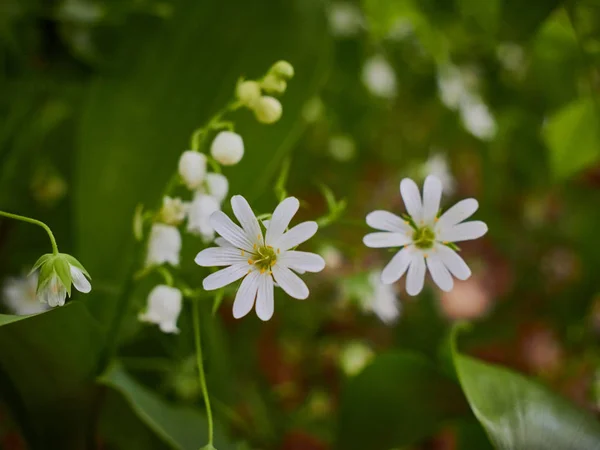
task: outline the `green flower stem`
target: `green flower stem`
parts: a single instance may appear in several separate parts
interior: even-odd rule
[[[194,131],[192,135],[190,144],[192,150],[199,151],[207,133],[212,130],[223,128],[233,131],[233,123],[222,121],[222,119],[227,113],[232,112],[240,108],[243,105],[237,101],[233,101],[212,117],[212,118],[207,125]]]
[[[207,447],[213,447],[213,423],[212,412],[206,382],[203,362],[201,345],[200,324],[200,307],[199,309],[200,302],[198,299],[194,299],[193,304],[193,322],[195,338],[196,355],[198,371],[199,371],[199,378],[207,413],[209,439]]]
[[[16,220],[22,221],[42,227],[47,233],[51,242],[53,254],[56,255],[59,253],[56,241],[54,236],[50,228],[44,223],[38,220],[27,217],[14,214],[2,211],[0,211],[0,216],[2,216]]]

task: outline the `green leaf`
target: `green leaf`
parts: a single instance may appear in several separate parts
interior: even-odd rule
[[[480,27],[482,29],[490,33],[494,33],[497,28],[501,10],[501,0],[487,0],[483,1],[479,0],[456,0],[457,6],[463,17],[474,20]]]
[[[473,411],[487,432],[490,439],[498,449],[514,450],[519,449],[554,450],[591,450],[600,448],[600,425],[595,419],[544,387],[511,370],[479,361],[454,351],[454,362],[461,384]]]
[[[374,362],[353,378],[349,379],[342,392],[336,448],[347,450],[388,450],[393,447],[409,445],[428,436],[437,430],[442,422],[468,410],[458,386],[451,380],[439,372],[432,363],[420,355],[408,352],[391,352],[377,357]]]
[[[31,316],[19,315],[12,315],[0,314],[0,326],[6,325],[15,322],[25,319]]]
[[[14,398],[10,405],[15,409],[23,411],[25,422],[20,425],[25,429],[30,447],[72,449],[85,448],[85,434],[92,420],[89,407],[94,397],[93,381],[97,370],[99,350],[104,346],[104,340],[98,326],[82,303],[73,302],[65,306],[40,314],[17,319],[13,316],[1,316],[4,322],[0,329],[0,364],[12,385],[10,390]]]
[[[127,374],[117,362],[111,366],[106,373],[100,377],[99,382],[108,386],[120,393],[130,406],[137,416],[167,444],[173,449],[190,450],[196,450],[206,443],[208,438],[206,417],[195,409],[185,406],[177,406],[166,402],[149,389],[140,384]],[[233,447],[223,436],[220,430],[216,426],[215,435],[216,447],[220,450],[226,450]]]
[[[600,159],[600,117],[597,106],[590,98],[575,101],[559,111],[549,118],[544,131],[544,139],[550,151],[551,166],[555,176],[559,178],[567,178],[592,165]]]

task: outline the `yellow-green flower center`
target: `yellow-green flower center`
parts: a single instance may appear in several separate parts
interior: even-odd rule
[[[251,264],[253,264],[257,267],[263,272],[271,269],[272,266],[276,263],[279,250],[276,251],[273,247],[269,246],[257,246],[255,249],[255,254],[253,258],[248,261]]]
[[[433,230],[427,226],[424,226],[414,231],[413,236],[413,242],[416,247],[420,249],[425,250],[432,248],[434,244],[435,240],[435,234]]]

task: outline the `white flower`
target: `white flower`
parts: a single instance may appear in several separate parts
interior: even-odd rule
[[[490,140],[495,136],[497,128],[496,123],[487,106],[479,96],[474,95],[464,97],[460,106],[460,114],[463,125],[471,134],[483,140]]]
[[[258,221],[248,203],[242,196],[236,195],[231,198],[232,209],[241,227],[232,222],[227,215],[220,211],[215,212],[211,217],[211,224],[223,238],[216,240],[218,246],[200,251],[195,260],[198,265],[206,267],[219,266],[230,266],[206,277],[202,282],[205,290],[214,290],[244,278],[237,292],[233,308],[233,316],[238,319],[248,314],[256,303],[256,313],[261,320],[266,321],[272,317],[274,309],[274,281],[288,294],[295,299],[307,299],[309,292],[307,286],[293,271],[320,272],[326,265],[322,257],[313,253],[291,250],[311,237],[316,233],[318,226],[316,222],[303,222],[286,231],[289,224],[299,207],[299,201],[292,197],[284,199],[275,209],[264,237]]]
[[[207,173],[206,180],[207,193],[212,196],[221,204],[226,197],[228,193],[229,188],[229,184],[227,179],[224,175],[217,173],[211,173]]]
[[[164,223],[168,225],[178,225],[182,223],[185,218],[186,214],[186,206],[184,202],[179,198],[173,198],[166,196],[163,199],[163,203],[162,207],[160,211],[160,220]]]
[[[196,151],[188,150],[181,155],[178,166],[178,171],[185,185],[191,190],[199,188],[205,177],[206,171],[207,160],[205,155]]]
[[[210,222],[210,218],[213,213],[220,210],[220,204],[218,200],[211,195],[205,194],[197,191],[193,200],[189,206],[188,217],[187,231],[200,236],[204,242],[211,242],[214,238],[214,229]]]
[[[437,83],[441,101],[450,109],[455,110],[459,107],[464,97],[469,95],[469,87],[461,70],[457,67],[451,64],[447,64],[439,68],[437,75]]]
[[[239,134],[229,131],[222,131],[215,137],[211,145],[211,154],[214,159],[221,164],[228,166],[229,165],[234,165],[240,162],[244,154],[244,144],[242,138]]]
[[[13,313],[19,315],[26,315],[39,313],[48,309],[49,305],[40,302],[36,294],[37,289],[38,277],[38,273],[33,273],[31,276],[11,277],[6,279],[2,288],[3,300],[8,309]]]
[[[280,102],[276,98],[269,96],[263,96],[255,102],[253,109],[255,114],[256,119],[260,122],[266,124],[271,124],[277,122],[281,118],[282,114],[282,106]]]
[[[364,20],[360,11],[357,7],[352,4],[344,2],[335,2],[331,4],[328,14],[328,19],[331,31],[334,36],[341,37],[347,37],[355,35],[359,32],[364,25]]]
[[[422,167],[422,176],[432,175],[438,178],[442,184],[443,191],[450,195],[454,192],[456,183],[449,166],[447,156],[442,153],[435,153],[429,157]]]
[[[367,60],[363,67],[362,74],[362,81],[371,93],[376,96],[390,99],[396,97],[397,89],[396,75],[393,68],[385,58],[380,55],[376,55]]]
[[[400,305],[395,290],[391,284],[384,284],[381,280],[381,272],[374,271],[370,273],[368,278],[372,291],[371,296],[365,298],[364,306],[372,311],[383,322],[389,325],[396,322],[400,314]]]
[[[182,244],[179,230],[173,226],[157,223],[152,226],[148,243],[148,248],[146,262],[146,266],[156,265],[160,265],[164,263],[168,263],[174,266],[179,265],[179,256]]]
[[[442,185],[439,179],[429,175],[425,180],[422,200],[418,187],[412,179],[404,178],[400,184],[400,191],[407,210],[411,217],[412,223],[386,211],[375,211],[369,214],[366,219],[369,226],[382,231],[365,235],[363,242],[370,248],[402,247],[383,270],[381,277],[382,283],[391,284],[398,280],[407,272],[406,290],[409,295],[417,295],[423,288],[426,270],[428,269],[435,283],[444,291],[450,291],[453,287],[453,276],[461,280],[469,279],[471,271],[462,258],[446,244],[475,239],[484,235],[488,229],[486,224],[480,221],[463,222],[477,210],[478,202],[474,199],[467,199],[460,201],[438,218],[438,214],[442,192]]]
[[[71,283],[79,292],[88,293],[91,291],[91,284],[89,280],[90,276],[78,260],[70,255],[61,253],[55,254],[46,254],[39,258],[33,267],[32,271],[39,269],[38,280],[37,295],[40,302],[47,303],[50,307],[63,306],[65,303],[67,295],[71,296]]]
[[[179,289],[164,285],[158,285],[149,293],[147,302],[147,309],[145,313],[141,313],[138,317],[140,321],[158,324],[160,329],[165,333],[179,333],[176,323],[182,309],[182,294]]]

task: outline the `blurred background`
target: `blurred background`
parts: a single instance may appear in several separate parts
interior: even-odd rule
[[[89,296],[75,296],[72,306],[0,327],[0,448],[64,448],[140,449],[199,448],[206,436],[202,401],[195,370],[189,305],[179,318],[180,335],[169,336],[136,321],[154,279],[138,283],[130,310],[123,312],[126,332],[121,336],[118,366],[100,380],[102,396],[93,382],[99,368],[135,252],[131,223],[136,204],[155,205],[193,131],[229,101],[239,76],[259,77],[279,58],[293,63],[296,74],[282,100],[284,117],[274,126],[259,125],[247,111],[235,112],[236,130],[245,140],[246,154],[239,166],[224,170],[231,183],[230,194],[244,194],[259,214],[271,211],[278,201],[272,189],[286,157],[292,160],[287,191],[303,201],[298,220],[312,220],[328,213],[323,184],[348,207],[306,246],[326,258],[326,271],[306,278],[312,296],[302,303],[277,294],[274,319],[264,324],[252,314],[239,322],[231,317],[231,298],[226,298],[215,319],[203,315],[208,381],[217,419],[218,449],[492,449],[448,368],[448,335],[454,321],[469,320],[474,327],[460,339],[460,350],[533,377],[597,417],[600,412],[600,285],[597,278],[600,265],[600,0],[388,0],[339,1],[301,0],[221,1],[168,0],[0,0],[0,209],[45,220],[56,234],[61,250],[75,255],[93,276],[94,290]],[[390,259],[391,253],[362,246],[366,213],[376,209],[403,212],[398,183],[406,176],[421,182],[428,173],[444,181],[443,209],[468,196],[479,199],[478,219],[487,222],[490,232],[482,239],[460,246],[474,276],[444,294],[429,281],[418,298],[405,295],[404,279],[390,287],[380,286],[376,275]],[[35,260],[50,249],[44,231],[20,222],[0,220],[0,280],[6,314],[37,312],[15,308],[14,291]],[[380,358],[399,350],[417,352],[440,369],[429,389],[386,378]],[[203,275],[192,261],[202,243],[191,236],[184,241],[182,273],[189,286],[199,287]],[[390,401],[380,404],[365,399],[377,383],[390,383]],[[368,411],[362,422],[352,421],[354,409]]]

